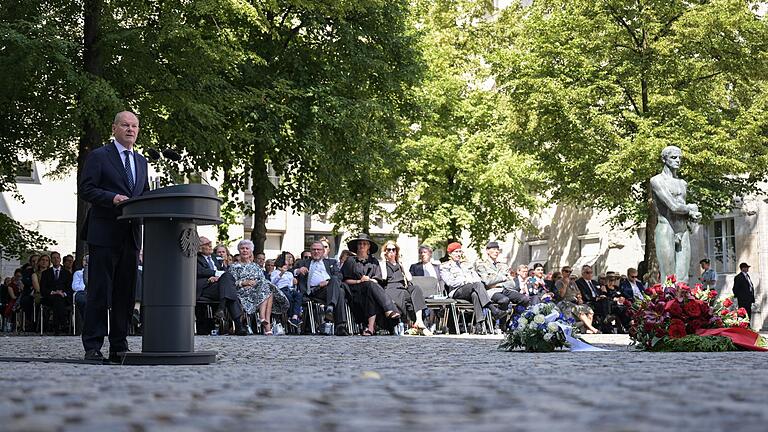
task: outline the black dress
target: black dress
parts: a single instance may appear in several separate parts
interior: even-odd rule
[[[379,283],[382,279],[381,269],[378,260],[371,256],[363,260],[357,257],[349,256],[345,262],[341,270],[344,281],[349,280],[359,280],[365,275],[372,279],[366,282],[349,284],[350,291],[352,295],[351,308],[358,322],[366,324],[368,317],[378,315],[382,315],[386,312],[391,311],[395,311],[396,307]]]
[[[403,315],[408,314],[409,318],[415,321],[415,312],[426,308],[425,298],[422,290],[420,287],[410,284],[406,280],[402,266],[398,263],[394,263],[386,262],[387,274],[385,284],[385,291]]]

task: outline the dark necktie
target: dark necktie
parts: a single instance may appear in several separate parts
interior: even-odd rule
[[[592,297],[597,297],[596,292],[594,288],[591,280],[588,280],[587,283],[592,295]]]
[[[128,180],[129,190],[132,192],[134,188],[135,183],[132,172],[130,162],[130,153],[132,153],[128,150],[124,150],[125,160],[125,165],[124,163],[125,170]]]
[[[215,271],[216,269],[216,267],[211,257],[209,256],[208,255],[207,260],[209,265],[211,269]]]
[[[59,278],[59,270],[58,268],[54,268],[54,274],[55,280],[58,280]]]

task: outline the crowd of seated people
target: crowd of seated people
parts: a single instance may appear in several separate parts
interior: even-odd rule
[[[584,265],[578,278],[568,265],[546,275],[542,264],[510,266],[500,258],[501,249],[497,241],[486,243],[484,255],[473,263],[466,261],[461,243],[453,242],[447,245],[447,261],[440,263],[432,259],[433,249],[427,245],[418,246],[419,261],[408,266],[401,263],[401,247],[394,241],[386,241],[381,248],[365,233],[349,240],[337,259],[329,257],[329,242],[324,238],[313,243],[296,257],[286,250],[273,259],[255,251],[252,241],[242,240],[237,245],[238,254],[232,255],[225,244],[214,245],[207,237],[201,237],[197,259],[196,298],[214,309],[213,318],[221,322],[229,333],[243,336],[255,333],[273,335],[274,316],[284,316],[284,322],[298,333],[306,332],[307,300],[320,305],[319,319],[331,325],[332,333],[340,336],[352,334],[371,336],[393,330],[402,323],[407,324],[414,334],[431,335],[435,330],[423,288],[413,282],[414,277],[432,277],[444,291],[440,297],[467,301],[474,320],[472,328],[460,329],[458,322],[453,329],[483,334],[488,317],[496,326],[491,331],[502,332],[516,306],[529,306],[545,301],[555,301],[564,313],[570,314],[585,333],[626,332],[631,324],[630,305],[646,289],[635,268],[628,268],[625,276],[610,271],[595,280],[591,266]],[[32,254],[28,262],[2,281],[0,309],[5,323],[3,331],[40,329],[40,310],[45,310],[46,330],[63,334],[71,329],[74,306],[81,321],[87,298],[88,256],[76,267],[72,256],[53,252]],[[137,298],[135,320],[140,321],[141,298]]]

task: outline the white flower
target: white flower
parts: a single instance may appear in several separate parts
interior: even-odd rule
[[[530,329],[534,329],[535,330],[537,328],[537,324],[534,322],[530,322],[528,325],[529,330]]]
[[[541,324],[545,322],[545,318],[544,315],[539,314],[535,316],[533,321],[538,324]]]
[[[528,324],[528,320],[526,318],[522,317],[518,320],[518,326],[520,327],[524,327]]]
[[[556,333],[559,328],[559,326],[555,323],[554,322],[550,322],[549,324],[548,322],[547,328],[550,333]]]
[[[536,314],[538,314],[539,313],[541,308],[541,304],[535,304],[537,305],[533,306],[532,311]]]
[[[553,333],[545,333],[543,337],[545,341],[550,341],[554,335]]]

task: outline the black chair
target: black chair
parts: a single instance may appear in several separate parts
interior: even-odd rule
[[[435,311],[436,316],[440,317],[439,329],[448,333],[449,316],[453,318],[456,334],[459,334],[459,323],[456,308],[458,301],[454,299],[447,297],[443,288],[437,278],[429,276],[414,276],[411,282],[422,289],[425,297],[427,308],[431,311]],[[442,310],[442,315],[437,312]]]

